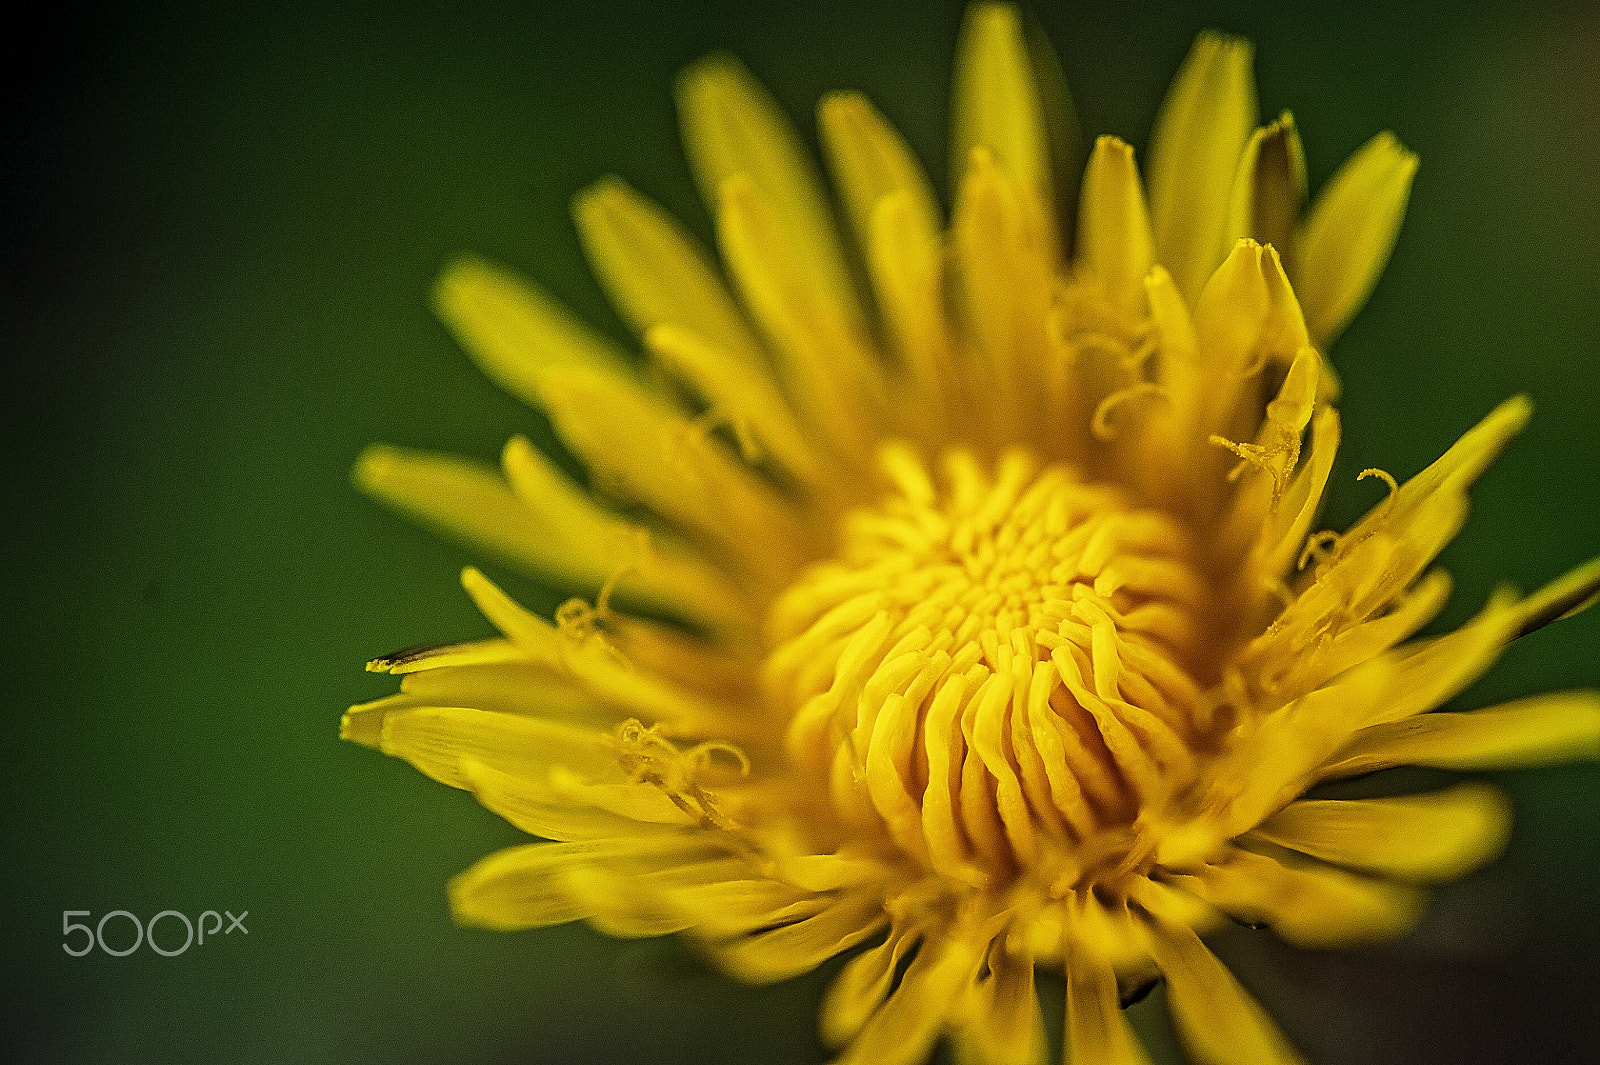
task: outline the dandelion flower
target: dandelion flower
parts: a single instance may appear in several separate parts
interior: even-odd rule
[[[1450,590],[1431,562],[1464,522],[1468,488],[1530,417],[1526,399],[1509,399],[1406,484],[1374,469],[1387,497],[1342,534],[1314,526],[1339,439],[1338,384],[1324,353],[1366,298],[1392,249],[1417,161],[1387,133],[1361,147],[1308,208],[1299,135],[1288,113],[1259,128],[1247,43],[1201,35],[1165,100],[1142,171],[1127,143],[1100,137],[1077,178],[1063,173],[1035,62],[1013,7],[980,3],[968,13],[955,72],[954,201],[948,223],[907,145],[860,94],[824,98],[818,123],[839,215],[791,125],[735,59],[713,56],[685,72],[678,93],[688,157],[716,220],[718,260],[640,193],[612,177],[580,194],[575,214],[594,269],[649,357],[644,370],[528,284],[477,259],[455,262],[437,284],[437,310],[489,376],[544,411],[591,484],[516,437],[498,470],[450,457],[375,446],[355,472],[367,492],[553,583],[585,592],[544,620],[471,568],[462,583],[501,636],[376,660],[369,668],[403,675],[400,693],[349,710],[342,735],[400,757],[541,839],[488,856],[449,886],[461,921],[508,930],[582,920],[619,937],[682,933],[737,979],[779,981],[851,952],[821,1005],[821,1036],[848,1062],[919,1063],[942,1036],[975,1063],[1046,1061],[1036,971],[1063,974],[1070,1060],[1115,1065],[1146,1060],[1119,1005],[1130,990],[1163,978],[1178,1033],[1197,1062],[1298,1061],[1284,1037],[1202,941],[1225,917],[1270,927],[1291,945],[1332,949],[1397,937],[1420,919],[1425,885],[1459,876],[1495,856],[1509,832],[1506,799],[1481,782],[1408,797],[1307,799],[1314,784],[1403,764],[1472,771],[1600,754],[1600,696],[1558,693],[1468,712],[1437,712],[1519,635],[1588,604],[1600,586],[1600,561],[1527,598],[1502,592],[1456,632],[1417,639]]]

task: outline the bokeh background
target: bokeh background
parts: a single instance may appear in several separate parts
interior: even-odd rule
[[[806,5],[623,2],[207,4],[55,4],[5,45],[2,470],[4,479],[3,957],[4,1061],[109,1063],[822,1062],[813,1017],[829,970],[774,989],[730,985],[674,941],[613,942],[579,926],[508,936],[454,927],[445,908],[446,879],[517,835],[469,800],[374,752],[336,741],[339,712],[393,688],[361,663],[400,646],[488,634],[455,582],[469,556],[361,499],[347,482],[351,460],[374,439],[493,458],[510,433],[545,431],[539,417],[489,386],[425,310],[428,282],[448,255],[467,248],[521,268],[619,338],[624,332],[584,269],[566,203],[589,180],[616,171],[710,236],[674,137],[673,73],[715,47],[739,53],[813,136],[814,101],[836,86],[864,89],[905,132],[943,185],[948,73],[962,6],[948,0],[832,0]],[[1600,385],[1600,23],[1585,3],[1035,4],[1058,47],[1087,133],[1117,132],[1141,148],[1162,94],[1196,30],[1214,26],[1254,38],[1263,115],[1295,110],[1315,185],[1372,133],[1388,127],[1423,157],[1409,218],[1385,282],[1338,347],[1347,437],[1326,520],[1339,528],[1382,494],[1354,473],[1373,464],[1409,476],[1507,394],[1531,393],[1537,419],[1476,492],[1473,522],[1444,558],[1459,582],[1445,625],[1460,622],[1504,579],[1531,589],[1600,550]],[[1305,955],[1240,929],[1218,947],[1315,1063],[1591,1061],[1600,1031],[1600,765],[1504,774],[1519,817],[1506,859],[1440,894],[1432,917],[1404,942],[1350,955]],[[248,911],[247,928],[178,955],[66,956],[61,911]],[[1469,707],[1544,689],[1600,685],[1600,611],[1523,639],[1460,703]],[[1161,1061],[1176,1061],[1158,993],[1133,1011]],[[531,604],[548,609],[555,596],[491,569]]]

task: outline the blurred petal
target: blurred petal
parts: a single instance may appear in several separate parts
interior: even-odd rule
[[[1226,226],[1230,192],[1239,161],[1256,121],[1256,98],[1251,66],[1253,50],[1248,42],[1208,31],[1199,36],[1170,88],[1152,131],[1148,168],[1152,225],[1158,260],[1169,270],[1180,292],[1191,305],[1227,250]]]
[[[1388,132],[1375,136],[1340,168],[1317,198],[1299,239],[1296,282],[1316,346],[1326,350],[1367,300],[1394,247],[1419,160]]]
[[[1293,803],[1257,827],[1250,835],[1326,861],[1410,881],[1444,881],[1464,875],[1497,855],[1509,836],[1510,807],[1502,792],[1486,785],[1469,783],[1426,795],[1354,800],[1309,800]]]

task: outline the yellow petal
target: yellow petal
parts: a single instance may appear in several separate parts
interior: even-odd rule
[[[1167,879],[1244,923],[1269,926],[1284,941],[1306,949],[1348,949],[1394,938],[1412,929],[1424,913],[1424,894],[1415,888],[1372,879],[1325,865],[1301,864],[1231,848],[1226,858],[1207,864],[1192,874],[1169,875]]]
[[[1479,615],[1458,630],[1439,637],[1407,643],[1375,661],[1392,664],[1391,695],[1380,705],[1372,707],[1364,714],[1341,713],[1342,724],[1350,730],[1398,721],[1432,710],[1464,690],[1467,685],[1487,671],[1514,635],[1521,613],[1508,597],[1496,597]]]
[[[1398,765],[1413,765],[1456,770],[1523,768],[1576,759],[1600,760],[1600,696],[1590,691],[1539,695],[1490,708],[1462,713],[1426,713],[1404,720],[1363,729],[1321,769],[1324,780],[1356,775]]]
[[[1350,733],[1381,712],[1396,692],[1394,663],[1385,657],[1346,673],[1267,716],[1219,759],[1212,774],[1221,787],[1235,789],[1234,797],[1220,817],[1215,833],[1223,840],[1248,830],[1306,790],[1320,765],[1347,740]],[[1169,849],[1174,855],[1182,846],[1177,838],[1163,846],[1163,862]]]
[[[1133,322],[1142,317],[1146,304],[1145,280],[1150,271],[1155,254],[1149,214],[1131,146],[1113,137],[1103,136],[1097,140],[1086,169],[1079,206],[1077,254],[1083,267],[1099,281],[1113,306]]]
[[[497,638],[463,643],[425,646],[407,649],[371,660],[366,665],[367,671],[409,676],[424,672],[448,668],[521,662],[528,658],[527,651],[511,641]]]
[[[1045,329],[1051,303],[1054,268],[1050,239],[1037,212],[1017,183],[996,163],[985,147],[973,150],[956,205],[952,238],[957,273],[957,304],[980,356],[987,385],[993,392],[996,412],[1009,422],[1027,424],[1037,420],[1039,389],[1032,383],[1050,355]]]
[[[1294,675],[1297,686],[1315,686],[1349,669],[1373,659],[1412,635],[1432,619],[1448,599],[1453,584],[1447,573],[1436,570],[1424,576],[1387,613],[1343,629],[1329,642],[1312,652],[1291,650],[1297,635],[1293,621],[1284,629],[1285,653],[1298,655]],[[1326,603],[1316,603],[1312,607],[1326,609]]]
[[[616,577],[616,591],[623,598],[725,625],[746,617],[738,592],[705,560],[673,537],[651,534],[602,507],[525,439],[519,436],[509,441],[503,453],[503,466],[510,488],[527,512],[532,529],[547,554],[557,556],[544,571],[566,579],[564,583],[594,591]],[[556,568],[564,559],[565,569]]]
[[[1323,405],[1315,410],[1310,437],[1311,449],[1309,458],[1303,458],[1276,511],[1262,533],[1260,541],[1264,551],[1260,564],[1260,574],[1268,580],[1279,579],[1289,571],[1302,551],[1305,540],[1319,511],[1325,487],[1334,465],[1341,434],[1338,412],[1333,406]]]
[[[887,997],[897,967],[906,949],[918,942],[914,936],[892,935],[882,943],[859,953],[847,963],[829,987],[820,1011],[820,1035],[830,1047],[841,1047],[856,1035]]]
[[[1416,155],[1406,149],[1387,131],[1372,138],[1345,163],[1319,194],[1299,238],[1296,285],[1306,310],[1308,324],[1317,347],[1326,349],[1365,303],[1394,247],[1418,163]]]
[[[1468,489],[1524,426],[1531,415],[1531,403],[1520,395],[1504,402],[1464,435],[1435,462],[1401,486],[1338,539],[1332,559],[1314,570],[1314,581],[1339,598],[1341,612],[1353,620],[1365,619],[1389,608],[1455,534],[1465,520]]]
[[[704,197],[713,214],[719,211],[727,179],[743,175],[772,207],[776,225],[797,275],[820,302],[833,307],[848,323],[858,323],[862,317],[839,244],[831,210],[811,160],[786,116],[737,58],[713,54],[685,70],[678,84],[678,99],[684,143]]]
[[[950,1016],[954,1002],[974,978],[980,959],[979,952],[966,940],[926,940],[895,989],[834,1065],[915,1065],[925,1059]]]
[[[462,768],[464,758],[513,774],[541,778],[556,766],[593,776],[614,770],[616,760],[603,732],[558,721],[457,707],[419,707],[386,713],[378,749],[404,759],[429,776],[454,788],[469,788],[469,781]]]
[[[959,385],[952,363],[945,311],[944,244],[937,222],[928,225],[908,192],[902,191],[884,196],[875,205],[867,248],[869,270],[888,337],[924,397],[929,424],[915,427],[927,439],[942,440],[957,400],[952,397]],[[964,406],[967,396],[958,401]]]
[[[526,657],[556,668],[592,701],[613,711],[613,721],[633,716],[655,722],[670,722],[681,730],[730,724],[728,711],[714,702],[709,694],[680,688],[661,677],[632,669],[603,637],[566,632],[523,609],[479,571],[469,566],[462,573],[462,585],[486,617],[522,648]],[[717,735],[729,735],[719,728]]]
[[[1332,863],[1383,874],[1402,880],[1420,882],[1454,880],[1498,855],[1510,833],[1510,806],[1501,792],[1484,784],[1469,783],[1426,795],[1356,800],[1310,800],[1294,803],[1261,824],[1251,835]]]
[[[593,863],[607,864],[620,862],[648,868],[655,865],[687,862],[718,852],[696,835],[652,835],[604,840],[529,844],[505,849],[481,860],[450,882],[450,901],[456,918],[466,924],[507,931],[564,923],[593,916],[595,908],[587,901],[574,897],[567,887],[568,872]]]
[[[1262,264],[1264,248],[1253,241],[1241,240],[1234,246],[1221,266],[1210,276],[1197,300],[1194,323],[1201,359],[1209,377],[1239,378],[1256,360],[1256,349],[1271,308],[1272,295],[1267,286]]]
[[[483,464],[465,458],[375,444],[361,453],[352,476],[360,490],[435,530],[516,567],[523,572],[544,577],[554,576],[578,584],[585,584],[597,569],[608,569],[606,563],[595,561],[596,544],[575,558],[565,557],[548,539],[497,471]]]
[[[1205,282],[1225,254],[1229,195],[1241,156],[1256,121],[1256,98],[1251,70],[1252,50],[1248,42],[1211,32],[1200,34],[1171,86],[1154,126],[1147,170],[1152,222],[1158,260],[1167,267],[1184,298],[1193,304]]]
[[[794,414],[767,375],[692,332],[664,323],[649,330],[645,337],[647,347],[660,364],[700,395],[716,416],[727,421],[749,462],[772,458],[789,473],[814,486],[824,480],[822,458],[797,425]]]
[[[709,945],[715,960],[732,975],[749,983],[762,984],[775,982],[807,972],[828,959],[847,950],[881,930],[886,919],[881,904],[871,894],[847,894],[834,900],[825,910],[801,920],[742,938]]]
[[[697,935],[723,937],[744,934],[807,917],[821,911],[827,904],[827,897],[797,892],[782,883],[763,879],[734,879],[728,878],[674,886],[668,896],[675,911],[683,916]],[[747,865],[744,874],[748,878],[750,872]]]
[[[482,370],[509,393],[538,406],[541,375],[552,367],[580,366],[625,377],[630,375],[626,358],[610,344],[565,311],[536,287],[504,270],[474,257],[462,257],[447,266],[434,286],[434,308]]]
[[[603,713],[593,699],[583,692],[558,662],[539,661],[525,651],[520,660],[512,662],[455,665],[448,669],[433,669],[403,674],[400,692],[369,704],[362,704],[362,708],[382,704],[391,709],[413,706],[456,705],[502,713],[512,713],[562,718],[571,721],[600,722]]]
[[[1547,624],[1574,616],[1600,602],[1600,558],[1596,558],[1565,575],[1517,605],[1520,622],[1517,631],[1518,636],[1525,635]]]
[[[621,584],[624,597],[718,625],[727,625],[745,615],[740,598],[710,565],[670,537],[642,538],[642,530],[601,507],[520,436],[509,443],[504,454],[507,479],[469,459],[380,445],[367,448],[352,473],[361,490],[427,525],[530,574],[571,589],[593,591],[627,565]]]
[[[688,329],[750,366],[760,366],[763,358],[759,345],[707,255],[676,221],[617,177],[609,176],[582,192],[574,202],[574,213],[589,258],[613,303],[641,337],[652,327],[665,323]]]
[[[1067,991],[1065,1060],[1076,1065],[1148,1065],[1149,1060],[1133,1031],[1120,1004],[1116,977],[1110,966],[1095,958],[1088,957],[1080,947],[1068,951],[1065,963]]]
[[[871,244],[873,212],[883,198],[893,195],[903,199],[915,229],[938,231],[941,216],[928,177],[901,136],[863,95],[853,92],[837,92],[825,97],[819,106],[819,127],[822,143],[859,246],[865,248]]]
[[[983,2],[969,6],[958,47],[953,90],[953,125],[951,143],[952,188],[959,188],[973,149],[987,149],[1000,167],[1013,176],[1042,215],[1044,232],[1055,235],[1052,205],[1054,198],[1046,124],[1017,8],[1009,4]]]
[[[1149,936],[1149,950],[1167,983],[1169,1008],[1177,1031],[1191,1057],[1202,1065],[1289,1065],[1303,1061],[1257,1003],[1187,925],[1153,918]]]
[[[633,878],[619,875],[610,869],[590,864],[575,864],[561,871],[560,884],[565,894],[587,911],[586,920],[595,929],[606,935],[619,938],[638,938],[662,936],[692,928],[692,920],[654,893],[639,890]]]
[[[775,547],[805,542],[785,502],[685,416],[632,387],[607,376],[571,369],[544,375],[539,395],[564,443],[583,459],[606,489],[636,501],[760,571],[784,572],[791,563]]]
[[[598,840],[675,830],[695,824],[659,790],[644,784],[563,787],[544,780],[504,772],[468,756],[460,761],[462,777],[479,802],[486,808],[528,834],[559,841]],[[602,802],[587,803],[588,793]]]
[[[987,974],[979,979],[971,990],[964,1020],[957,1034],[961,1045],[976,1065],[1043,1065],[1048,1059],[1043,1018],[1035,986],[1033,959],[1031,955],[1016,956],[1006,952],[998,939],[989,949]]]
[[[525,649],[529,656],[544,664],[557,665],[562,663],[565,649],[561,636],[554,625],[522,608],[475,567],[465,567],[460,576],[463,587],[480,611],[502,632]]]
[[[881,401],[883,386],[878,360],[858,322],[805,275],[777,206],[747,177],[738,174],[724,182],[717,219],[724,254],[748,309],[761,327],[778,360],[781,381],[796,410],[838,454],[864,463],[871,452],[871,411]]]
[[[1300,138],[1291,115],[1286,110],[1273,122],[1254,131],[1244,149],[1234,180],[1225,234],[1229,242],[1248,238],[1277,249],[1291,278],[1297,277],[1295,233],[1307,194],[1306,167]]]

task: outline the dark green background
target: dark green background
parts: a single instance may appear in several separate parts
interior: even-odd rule
[[[611,170],[708,232],[676,142],[669,92],[674,71],[712,47],[738,52],[811,131],[814,100],[836,86],[866,89],[942,176],[947,84],[959,4],[839,1],[762,13],[735,4],[291,4],[255,9],[170,2],[48,9],[45,28],[8,45],[4,217],[5,730],[4,1055],[26,1062],[818,1062],[813,1031],[822,975],[774,989],[742,989],[708,973],[672,941],[616,943],[579,926],[511,936],[455,928],[443,902],[446,879],[517,834],[471,803],[399,763],[335,739],[340,710],[393,688],[360,664],[399,646],[487,633],[455,582],[466,555],[367,503],[347,485],[349,463],[373,439],[494,457],[506,436],[542,423],[484,381],[425,311],[427,284],[447,255],[469,248],[521,267],[607,329],[622,332],[584,270],[565,206],[573,191]],[[1600,550],[1596,364],[1600,335],[1600,23],[1580,5],[1041,5],[1090,133],[1117,132],[1141,147],[1163,90],[1197,29],[1214,25],[1255,39],[1263,114],[1296,111],[1315,183],[1373,132],[1390,127],[1423,157],[1409,219],[1385,283],[1339,347],[1347,442],[1329,507],[1330,524],[1345,523],[1380,494],[1353,474],[1370,464],[1411,475],[1505,395],[1530,392],[1537,419],[1477,492],[1474,519],[1445,559],[1459,579],[1452,624],[1507,578],[1529,589]],[[1587,765],[1506,775],[1520,818],[1507,859],[1441,895],[1431,920],[1404,943],[1352,956],[1299,955],[1262,934],[1230,933],[1219,947],[1316,1063],[1587,1061],[1600,1036],[1600,768]],[[61,910],[199,911],[249,910],[248,928],[173,958],[63,954]],[[1600,685],[1600,611],[1523,640],[1464,706],[1551,688]],[[1135,1014],[1170,1061],[1159,992]],[[512,582],[536,606],[551,596]]]

